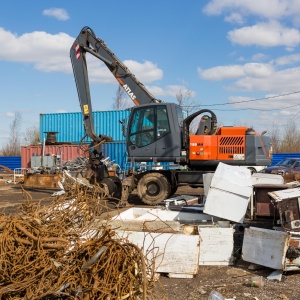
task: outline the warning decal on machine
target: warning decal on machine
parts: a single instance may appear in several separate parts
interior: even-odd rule
[[[245,159],[245,155],[243,154],[234,154],[233,157],[234,160],[244,160]]]

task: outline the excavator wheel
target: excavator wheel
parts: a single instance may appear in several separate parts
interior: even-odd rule
[[[137,187],[138,194],[141,200],[145,203],[150,205],[154,205],[159,203],[168,198],[169,195],[171,191],[171,187],[169,182],[166,177],[162,174],[153,172],[155,173],[149,173],[143,176],[139,181]]]
[[[116,187],[116,189],[113,195],[112,195],[114,198],[121,199],[122,193],[122,183],[120,179],[118,178],[120,177],[115,176],[111,176],[110,178],[114,183]]]
[[[178,188],[178,186],[176,185],[172,186],[171,185],[170,193],[167,198],[169,198],[175,194]]]
[[[104,190],[107,197],[108,196],[109,198],[114,197],[116,196],[114,196],[117,192],[117,187],[113,180],[110,178],[103,178],[99,184]]]

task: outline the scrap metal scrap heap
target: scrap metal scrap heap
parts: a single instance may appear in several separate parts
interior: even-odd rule
[[[99,222],[111,213],[104,200],[99,198],[99,192],[96,186],[92,187],[77,183],[69,177],[63,184],[65,188],[65,193],[57,197],[46,207],[31,201],[30,195],[24,192],[28,200],[15,215],[1,215],[0,220],[0,299],[7,299],[77,299],[138,299],[146,299],[150,294],[153,299],[162,299],[154,293],[153,267],[151,262],[146,259],[140,249],[126,240],[117,238],[108,223],[104,225]]]

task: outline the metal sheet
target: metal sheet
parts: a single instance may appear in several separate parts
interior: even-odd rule
[[[234,243],[233,236],[234,232],[233,228],[204,228],[200,227],[198,228],[200,239],[200,248],[199,265],[231,265],[233,262],[233,256],[232,258],[234,247]]]
[[[284,180],[282,176],[281,175],[262,173],[257,173],[252,175],[252,181],[253,185],[262,184],[283,184],[284,182]]]
[[[243,222],[250,198],[253,192],[252,188],[251,173],[249,169],[231,166],[221,163],[219,163],[211,182],[210,188],[206,199],[204,213],[205,213],[236,222],[241,223]]]
[[[268,267],[274,269],[283,270],[284,268],[285,254],[288,247],[288,240],[289,238],[288,233],[279,231],[271,230],[260,228],[251,227],[245,229],[242,251],[242,256],[243,260],[249,262],[257,264]]]
[[[57,142],[65,142],[78,144],[84,135],[83,117],[81,112],[75,112],[71,113],[62,113],[44,114],[40,114],[40,131],[41,143],[46,137],[45,132],[57,132],[56,137]],[[125,139],[122,132],[122,127],[119,121],[122,121],[128,118],[131,112],[127,110],[119,110],[115,111],[99,111],[93,112],[94,124],[94,128],[97,135],[103,134],[112,137],[114,141],[124,141]],[[89,143],[90,139],[86,138],[86,142]]]
[[[176,273],[178,278],[184,278],[188,274],[195,275],[198,273],[199,263],[199,236],[195,235],[176,234],[164,233],[157,233],[153,232],[150,234],[146,232],[140,232],[116,230],[117,237],[126,238],[131,243],[136,245],[143,250],[144,255],[150,260],[151,259],[156,267],[155,272],[160,273]]]
[[[294,189],[289,189],[276,191],[268,193],[268,195],[274,199],[276,201],[281,201],[287,199],[296,198],[300,197],[300,188],[292,188]]]

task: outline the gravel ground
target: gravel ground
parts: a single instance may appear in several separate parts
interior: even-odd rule
[[[263,268],[256,270],[248,270],[250,264],[238,258],[233,266],[200,266],[197,276],[191,279],[180,279],[170,278],[165,274],[161,274],[159,281],[168,300],[180,300],[207,299],[211,291],[215,290],[222,294],[225,299],[239,299],[277,300],[283,299],[296,300],[300,300],[300,272],[288,272],[284,274],[281,282],[271,281],[267,280],[267,276],[274,270],[267,268]],[[7,214],[13,214],[17,208],[24,200],[20,185],[6,184],[4,180],[0,180],[0,208]],[[36,190],[28,191],[31,196],[33,201],[39,201],[43,199],[45,205],[50,202],[48,198],[54,191]],[[251,286],[251,277],[258,275],[263,277],[264,287],[255,287]],[[196,189],[180,187],[177,194],[198,194],[202,193],[202,189]],[[136,198],[130,202],[136,205],[143,205]]]

